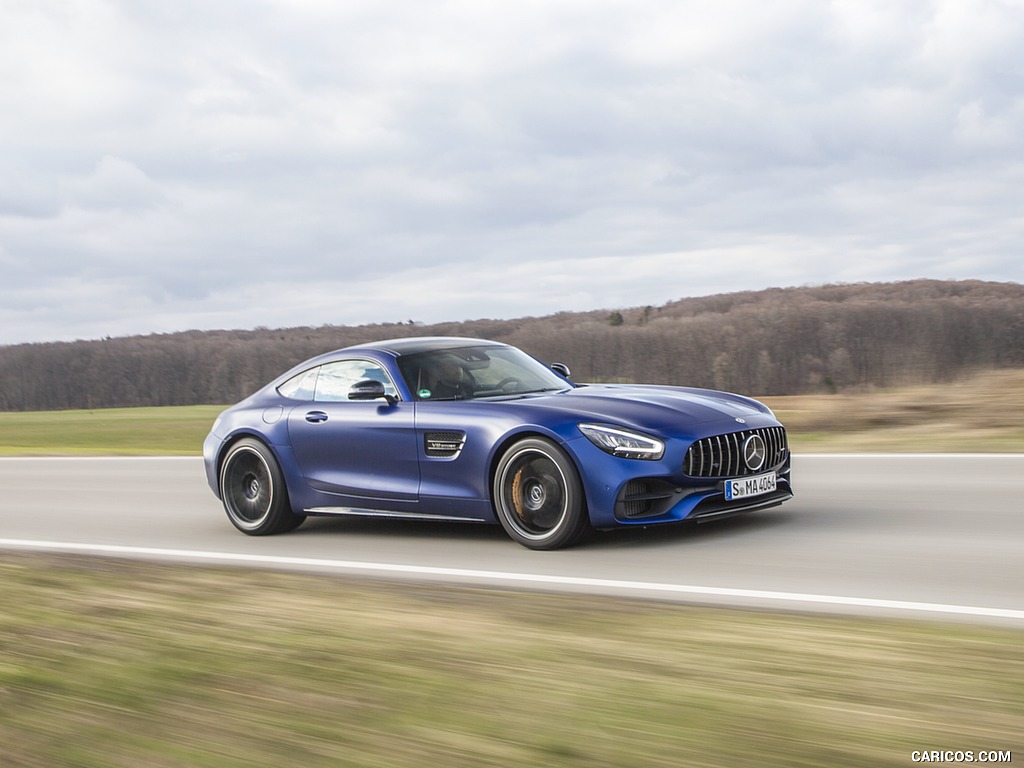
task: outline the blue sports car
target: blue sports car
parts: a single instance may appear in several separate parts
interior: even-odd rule
[[[310,515],[350,515],[501,524],[510,537],[530,549],[553,549],[574,544],[590,530],[710,519],[776,505],[792,497],[787,432],[765,405],[746,397],[716,391],[666,386],[573,383],[564,364],[545,365],[512,345],[474,339],[435,337],[399,339],[350,347],[309,359],[218,416],[204,444],[205,471],[231,522],[245,534],[260,535],[291,531]]]

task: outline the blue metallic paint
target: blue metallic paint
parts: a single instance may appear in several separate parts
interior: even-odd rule
[[[252,436],[267,444],[283,470],[292,509],[297,513],[330,507],[392,511],[497,523],[491,499],[492,473],[503,451],[520,436],[544,436],[565,449],[579,471],[591,525],[599,529],[684,520],[702,500],[723,496],[720,481],[686,477],[682,470],[685,453],[694,440],[744,429],[781,426],[769,409],[757,401],[738,395],[699,389],[646,385],[574,385],[566,379],[566,391],[503,398],[445,401],[414,400],[396,366],[401,349],[418,340],[402,340],[335,351],[303,362],[219,416],[203,446],[208,483],[219,498],[218,466],[228,447],[240,437]],[[382,401],[330,403],[286,400],[275,389],[294,375],[330,360],[353,356],[377,362],[389,372],[399,393],[399,402],[390,405]],[[578,423],[597,422],[639,431],[665,441],[665,453],[658,461],[619,458],[602,451],[579,432]],[[654,478],[672,486],[676,495],[669,508],[657,516],[634,520],[616,518],[615,502],[626,483],[639,478]],[[466,433],[465,446],[456,458],[427,456],[423,447],[426,432],[452,430]],[[787,499],[790,495],[788,455],[778,477]],[[327,412],[328,421],[309,424],[305,415],[315,411]],[[443,338],[426,341],[439,347],[459,340]]]

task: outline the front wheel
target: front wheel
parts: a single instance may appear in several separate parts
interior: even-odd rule
[[[497,517],[509,536],[526,547],[538,550],[550,550],[575,544],[590,529],[580,481],[574,465],[567,455],[551,441],[540,438],[526,438],[513,444],[499,461],[493,483],[493,499]]]
[[[228,518],[235,527],[249,535],[266,535],[285,532],[294,529],[303,522],[304,517],[292,514],[283,475],[275,457],[265,445],[255,439],[245,438],[233,445],[222,463],[220,478],[221,495]]]

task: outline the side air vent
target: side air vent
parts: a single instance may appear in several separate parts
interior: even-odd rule
[[[426,456],[433,458],[454,458],[458,456],[464,446],[466,437],[465,433],[453,431],[440,431],[436,432],[425,432],[424,437],[424,445]]]

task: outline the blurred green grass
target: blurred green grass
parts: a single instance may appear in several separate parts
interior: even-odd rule
[[[554,766],[600,768],[679,766],[907,766],[914,749],[1024,750],[1024,635],[1014,629],[706,609],[639,601],[434,586],[399,585],[344,578],[33,555],[2,555],[0,564],[0,751],[5,765],[89,768],[152,766],[430,766]]]
[[[203,406],[105,409],[38,412],[0,412],[0,455],[201,455],[203,441],[217,415],[223,410],[223,406]]]

